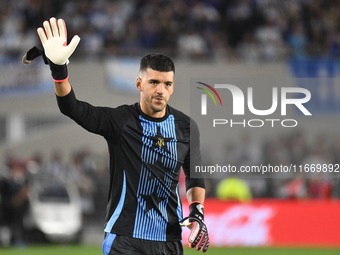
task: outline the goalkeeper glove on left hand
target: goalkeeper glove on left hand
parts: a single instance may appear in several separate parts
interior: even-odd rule
[[[189,207],[189,212],[190,210],[189,216],[180,221],[180,225],[185,226],[187,226],[191,231],[189,238],[190,247],[192,248],[196,248],[197,251],[201,249],[202,249],[202,252],[206,252],[209,246],[209,238],[207,228],[205,223],[204,222],[204,208],[202,204],[198,202],[192,202]]]

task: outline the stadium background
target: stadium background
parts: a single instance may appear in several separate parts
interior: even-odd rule
[[[207,141],[202,140],[202,153],[213,161],[214,149],[223,151],[219,157],[224,157],[226,162],[237,165],[323,163],[340,164],[339,116],[340,96],[339,74],[340,16],[339,9],[340,1],[302,0],[298,1],[260,0],[225,1],[221,0],[149,1],[78,1],[4,0],[0,4],[0,179],[5,180],[17,166],[31,177],[40,171],[56,173],[60,178],[68,178],[77,183],[82,202],[83,232],[81,243],[96,245],[102,241],[102,229],[107,193],[107,152],[104,140],[87,132],[59,113],[48,68],[39,60],[28,66],[21,65],[21,56],[34,45],[41,46],[35,29],[51,16],[64,19],[67,25],[69,38],[78,33],[82,40],[71,58],[69,67],[70,79],[78,98],[96,105],[114,106],[133,103],[139,98],[134,83],[138,70],[138,59],[149,52],[162,52],[174,58],[176,66],[175,91],[170,104],[190,115],[190,78],[217,78],[226,77],[255,79],[266,77],[277,79],[276,87],[284,87],[288,83],[299,87],[300,77],[312,81],[306,86],[311,92],[313,98],[308,106],[313,114],[312,118],[303,118],[295,112],[290,112],[295,118],[299,118],[299,128],[287,129],[279,128],[229,129],[225,137],[225,148],[215,148]],[[323,176],[309,175],[243,179],[243,183],[250,190],[252,198],[238,202],[222,201],[223,192],[218,190],[221,179],[209,179],[207,185],[208,197],[206,209],[208,214],[208,225],[220,225],[220,229],[210,228],[213,246],[228,246],[223,249],[217,250],[218,254],[244,252],[265,254],[266,250],[246,249],[235,250],[229,247],[240,246],[250,246],[323,247],[322,251],[314,249],[304,250],[302,254],[335,254],[340,245],[339,220],[337,216],[340,209],[339,198],[339,180],[335,174]],[[261,102],[265,107],[272,103],[266,88],[272,84],[256,87],[257,102]],[[6,225],[3,221],[0,226],[1,246],[8,246]],[[274,254],[292,254],[293,250],[267,249]],[[180,191],[184,201],[183,187]],[[59,249],[56,245],[50,249]]]

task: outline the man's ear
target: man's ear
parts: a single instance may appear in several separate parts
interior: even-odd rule
[[[137,77],[136,81],[136,85],[137,89],[141,92],[142,90],[142,86],[141,85],[142,81],[140,77]]]

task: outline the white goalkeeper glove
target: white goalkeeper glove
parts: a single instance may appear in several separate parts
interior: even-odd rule
[[[181,220],[180,223],[181,226],[187,226],[191,231],[191,232],[188,239],[190,247],[191,248],[195,248],[198,252],[200,249],[204,253],[206,252],[209,246],[209,238],[207,229],[206,225],[204,221],[204,209],[203,205],[199,202],[192,202],[189,206],[189,216]]]
[[[67,35],[66,26],[64,20],[60,19],[58,21],[53,17],[48,21],[44,21],[43,26],[44,28],[40,27],[36,30],[39,36],[44,49],[44,52],[49,62],[50,67],[52,72],[52,76],[55,81],[60,82],[64,81],[68,79],[68,74],[66,65],[68,61],[68,59],[72,54],[76,48],[81,38],[77,34],[73,37],[69,45],[67,45]]]

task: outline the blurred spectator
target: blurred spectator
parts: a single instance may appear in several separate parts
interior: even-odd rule
[[[316,138],[316,140],[312,146],[310,154],[306,156],[303,162],[303,165],[306,165],[310,167],[313,165],[314,166],[322,166],[326,164],[327,165],[331,163],[332,163],[332,154],[326,140],[324,136],[320,136]],[[322,174],[321,178],[322,177],[327,179],[332,177],[332,172],[328,171],[320,173],[321,172],[314,171],[310,171],[309,176],[309,177],[314,179],[315,178]]]
[[[51,174],[58,176],[63,179],[64,177],[65,179],[65,171],[66,169],[63,162],[62,161],[62,156],[60,151],[58,150],[54,150],[52,153],[51,158],[48,163],[47,167],[47,171],[50,175]]]
[[[292,55],[294,58],[301,59],[306,57],[305,47],[306,47],[308,41],[303,29],[303,25],[300,21],[296,21],[292,23],[292,28],[289,34],[288,33],[287,41],[292,50]]]
[[[225,11],[227,24],[226,30],[231,47],[235,48],[241,43],[243,39],[245,34],[250,32],[254,30],[258,24],[257,25],[256,18],[255,1],[247,0],[243,0],[241,1],[231,1],[231,4],[227,6]]]
[[[82,212],[86,215],[92,214],[94,210],[94,205],[93,196],[94,188],[95,190],[93,179],[89,172],[86,172],[85,168],[88,162],[84,162],[84,157],[79,153],[73,155],[70,166],[68,172],[68,179],[77,187],[81,197]]]
[[[299,131],[294,132],[289,138],[288,145],[289,152],[290,150],[291,163],[296,165],[300,165],[306,157],[308,153],[308,148],[305,137],[303,132],[299,130]]]
[[[260,59],[260,51],[259,46],[256,42],[254,36],[254,34],[250,32],[249,32],[244,35],[244,40],[240,43],[238,47],[238,51],[240,55],[246,62],[251,63],[257,63]]]
[[[290,181],[285,185],[284,196],[284,198],[293,199],[299,199],[306,198],[307,196],[306,181],[302,176],[298,175],[297,177]]]
[[[59,18],[64,18],[68,26],[69,39],[78,34],[83,39],[74,55],[89,58],[102,57],[109,53],[116,55],[142,55],[145,49],[151,49],[161,51],[173,56],[182,55],[192,57],[202,57],[228,61],[232,57],[238,56],[251,62],[265,60],[279,60],[290,55],[299,58],[306,56],[339,56],[339,30],[340,16],[338,11],[339,1],[322,1],[306,0],[302,1],[256,0],[227,1],[215,0],[172,1],[168,0],[157,1],[153,0],[145,1],[135,0],[117,1],[104,0],[96,1],[74,1],[13,0],[0,2],[0,55],[20,56],[31,47],[39,43],[36,33],[37,27],[41,26],[44,20],[52,16]],[[291,48],[291,54],[286,49]]]
[[[34,153],[29,161],[28,161],[27,165],[27,169],[29,173],[33,175],[41,173],[43,170],[44,165],[43,164],[43,157],[41,153],[42,152],[37,152],[35,153]]]
[[[191,29],[190,28],[187,32],[179,36],[178,41],[179,53],[180,51],[181,56],[201,57],[207,54],[207,44],[203,37],[196,31]]]
[[[332,194],[332,184],[329,180],[325,180],[320,173],[316,178],[312,179],[308,187],[308,194],[309,198],[316,199],[327,199],[331,198]]]
[[[331,150],[330,152],[332,155],[333,160],[332,163],[335,164],[340,162],[340,137],[338,136],[334,138],[332,144],[330,146]]]
[[[262,162],[262,158],[263,158],[261,145],[256,141],[254,139],[251,135],[250,133],[243,133],[240,140],[242,140],[238,143],[239,157],[239,163],[240,165],[249,166],[253,166],[258,165]]]
[[[268,20],[264,25],[257,28],[255,34],[255,36],[259,46],[260,54],[261,59],[266,60],[281,60],[284,55],[284,44],[282,36],[282,33],[273,21]]]
[[[4,223],[9,227],[11,235],[11,244],[18,247],[25,245],[23,220],[28,208],[28,195],[29,191],[28,178],[28,174],[25,167],[26,162],[19,160],[15,160],[9,163],[9,174],[7,178],[2,179],[0,185],[0,189],[2,208]]]
[[[84,58],[89,60],[93,60],[97,57],[99,57],[104,44],[104,40],[102,36],[92,27],[87,27],[86,29],[82,30],[82,40],[83,48],[87,50],[84,53]]]
[[[223,162],[223,165],[235,165],[235,166],[239,164],[241,155],[241,152],[238,147],[234,141],[228,141],[226,142],[225,142],[224,146],[220,152],[217,159],[219,162]]]
[[[279,134],[273,139],[272,139],[264,144],[264,152],[263,154],[265,158],[265,163],[275,166],[276,165],[288,165],[291,161],[291,151],[289,150],[287,140],[284,136]]]

